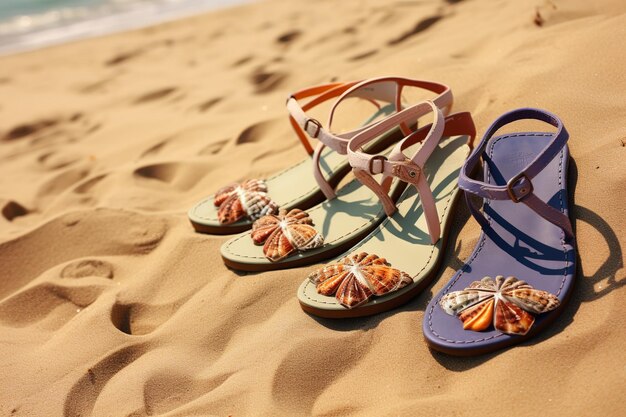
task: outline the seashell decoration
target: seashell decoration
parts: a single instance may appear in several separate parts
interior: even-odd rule
[[[313,226],[313,223],[307,212],[297,209],[293,209],[288,212],[284,209],[280,209],[279,215],[272,214],[264,216],[254,222],[252,229],[251,236],[255,244],[259,245],[263,244],[263,252],[267,259],[273,262],[279,261],[297,251],[302,251],[319,247],[323,245],[324,239],[322,235],[317,232]]]
[[[221,224],[231,224],[245,217],[255,220],[265,215],[278,212],[278,206],[267,194],[267,187],[264,180],[251,179],[239,184],[235,184],[227,186],[217,191],[214,198],[214,202],[215,206],[219,207],[218,214],[218,219]]]
[[[548,292],[535,289],[527,283],[512,276],[505,278],[501,275],[496,277],[495,281],[490,277],[485,277],[480,281],[474,281],[464,290],[451,292],[443,296],[439,304],[446,313],[457,316],[462,321],[464,330],[483,331],[492,325],[501,332],[507,334],[526,335],[536,320],[533,314],[544,313],[553,310],[559,306],[560,302],[556,296]]]
[[[312,273],[308,277],[315,285],[319,294],[330,296],[334,294],[337,301],[343,306],[349,309],[354,308],[366,302],[373,296],[380,296],[400,289],[413,282],[412,278],[406,273],[391,267],[387,262],[385,258],[381,258],[374,254],[361,253],[346,256],[335,263],[331,263]]]

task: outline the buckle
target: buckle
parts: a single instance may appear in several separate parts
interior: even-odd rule
[[[311,118],[310,118],[308,119],[307,119],[304,125],[304,131],[308,134],[313,138],[317,138],[322,127],[320,122],[315,119]],[[314,134],[310,135],[308,131],[308,127],[309,123],[310,123],[316,126],[316,130],[315,130]]]
[[[510,179],[507,183],[507,191],[510,198],[513,202],[518,203],[524,199],[527,196],[533,192],[534,188],[532,183],[529,177],[523,172],[522,172]],[[528,192],[525,187],[518,190],[522,193],[521,197],[518,197],[513,189],[513,188],[521,179],[525,179],[528,183],[527,187],[529,187]]]
[[[415,183],[419,177],[421,173],[421,168],[410,159],[407,158],[403,161],[397,161],[393,162],[392,172],[395,176],[408,183]]]
[[[388,160],[386,156],[382,155],[374,155],[369,161],[369,173],[370,175],[374,175],[382,173],[384,170],[384,162]],[[373,170],[373,162],[377,160],[381,162],[381,172],[379,173],[374,173]]]

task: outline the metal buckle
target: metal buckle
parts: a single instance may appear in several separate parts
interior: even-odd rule
[[[507,191],[509,196],[513,202],[518,203],[523,200],[523,199],[534,191],[533,185],[529,177],[523,172],[510,179],[507,183]],[[520,192],[524,193],[519,199],[514,191],[512,187],[523,178],[525,178],[528,183],[529,189],[527,193],[525,188],[520,189]]]
[[[369,161],[369,171],[370,175],[374,175],[382,173],[384,170],[384,162],[388,160],[384,155],[374,155]],[[381,161],[381,172],[379,173],[374,173],[373,170],[373,162],[375,161],[377,160]]]
[[[312,138],[317,138],[322,127],[320,122],[315,119],[311,118],[307,119],[304,125],[304,131],[308,133],[308,127],[309,123],[310,123],[316,126],[316,129],[313,135],[309,134]]]

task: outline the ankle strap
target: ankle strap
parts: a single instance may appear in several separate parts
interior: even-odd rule
[[[525,204],[545,219],[561,228],[568,239],[573,239],[573,232],[569,218],[563,213],[544,202],[535,195],[532,180],[539,173],[559,154],[569,138],[569,134],[558,117],[553,114],[543,110],[531,108],[522,108],[505,113],[490,126],[480,143],[474,150],[463,166],[459,179],[459,185],[466,193],[466,200],[472,214],[483,227],[488,227],[489,223],[482,213],[478,210],[468,197],[468,192],[486,199],[497,200],[505,200],[509,199],[516,203],[521,202]],[[532,119],[545,122],[557,128],[548,144],[526,167],[508,181],[506,185],[496,185],[477,180],[470,177],[470,173],[477,167],[489,141],[500,128],[512,122],[523,119]]]
[[[290,114],[289,118],[293,128],[309,155],[313,154],[313,148],[306,136],[333,144],[332,149],[335,147],[333,137],[328,134],[322,127],[321,123],[315,119],[307,117],[305,112],[318,105],[331,99],[339,96],[345,91],[354,85],[359,83],[359,81],[345,82],[332,83],[311,87],[297,92],[289,96],[287,100],[287,108]],[[298,101],[313,96],[318,96],[301,107]]]
[[[358,134],[348,144],[348,158],[356,177],[365,185],[374,191],[382,202],[387,215],[392,215],[397,209],[395,203],[389,195],[393,176],[414,186],[419,194],[426,219],[430,237],[433,244],[439,240],[441,232],[439,218],[435,200],[424,172],[424,165],[443,136],[466,134],[470,136],[470,144],[475,136],[475,129],[470,113],[460,113],[444,118],[443,113],[432,101],[426,101],[406,109],[386,119],[362,134]],[[416,131],[411,133],[395,146],[388,158],[382,155],[371,155],[363,153],[360,149],[364,144],[383,133],[399,125],[421,117],[430,112],[434,113],[434,121],[431,125],[425,126]],[[405,149],[419,142],[423,143],[418,151],[410,158],[403,153]],[[377,174],[383,174],[380,184],[372,177]]]
[[[397,112],[402,111],[402,91],[404,87],[416,87],[432,91],[440,95],[433,100],[438,107],[444,108],[447,113],[451,107],[453,99],[451,89],[446,85],[428,81],[415,80],[399,77],[381,77],[361,81],[344,83],[335,83],[310,88],[296,93],[288,98],[287,107],[290,114],[290,120],[298,136],[309,154],[313,153],[314,165],[314,176],[320,188],[328,199],[335,198],[334,189],[323,176],[320,164],[321,153],[326,146],[341,154],[346,154],[348,141],[356,135],[367,130],[374,124],[379,123],[374,119],[382,113],[388,113],[390,105]],[[339,134],[334,134],[329,130],[337,107],[345,98],[358,97],[372,102],[378,109],[378,113],[371,118],[372,122],[357,129]],[[334,97],[338,97],[331,108],[327,129],[318,121],[305,115],[305,111],[317,105]],[[314,95],[319,95],[301,108],[297,100]],[[314,152],[304,132],[310,137],[319,140]],[[411,132],[404,122],[400,127],[405,135]],[[389,103],[389,106],[379,106],[378,101]]]
[[[336,108],[345,99],[355,97],[366,99],[371,101],[378,100],[389,103],[395,107],[395,112],[399,112],[403,109],[402,102],[402,98],[403,88],[410,87],[418,88],[434,92],[440,95],[431,100],[436,105],[443,110],[444,114],[448,114],[452,108],[453,100],[453,96],[450,88],[446,85],[429,81],[411,79],[400,77],[380,77],[362,81],[343,92],[333,105],[329,115],[328,126],[331,127]],[[345,144],[357,133],[366,129],[370,126],[366,125],[348,133],[350,136],[340,135],[342,138],[347,137]],[[405,123],[401,123],[400,126],[404,135],[408,135],[413,133]]]

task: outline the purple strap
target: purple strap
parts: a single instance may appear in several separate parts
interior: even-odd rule
[[[489,222],[479,210],[471,201],[467,193],[471,193],[486,199],[499,200],[509,199],[517,203],[521,202],[525,204],[546,220],[560,227],[564,232],[567,239],[574,239],[572,227],[568,216],[544,202],[533,193],[532,179],[540,172],[557,156],[569,138],[569,134],[558,117],[544,110],[529,108],[522,108],[505,113],[492,124],[479,144],[473,151],[463,166],[459,178],[459,187],[466,192],[466,200],[470,211],[483,228],[489,227]],[[470,174],[478,164],[490,138],[503,126],[510,123],[522,119],[534,119],[548,123],[557,128],[557,132],[553,136],[548,145],[523,170],[508,181],[507,185],[494,185],[470,178]]]

